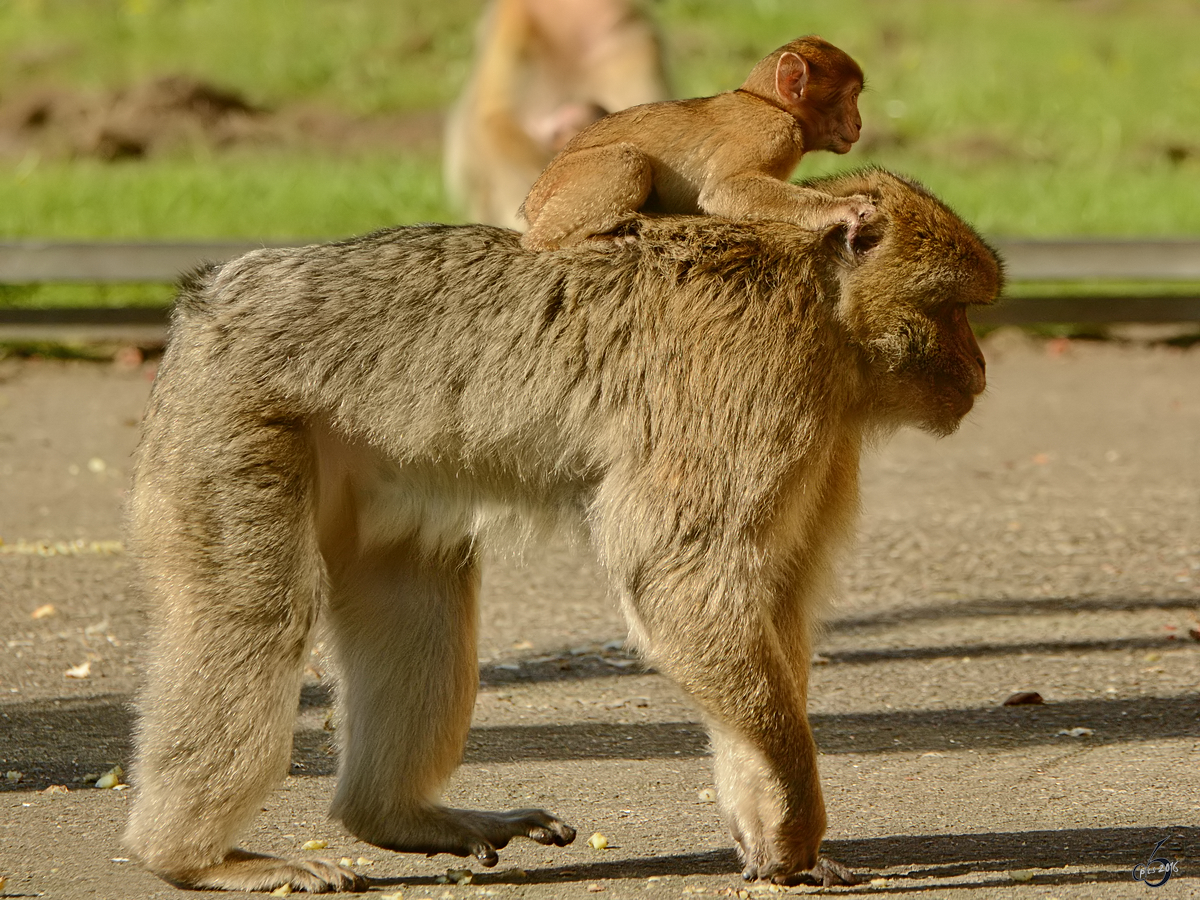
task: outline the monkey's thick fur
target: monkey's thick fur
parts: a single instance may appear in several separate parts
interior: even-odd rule
[[[970,228],[920,187],[883,172],[871,171],[819,183],[828,194],[870,196],[880,211],[848,242],[842,227],[818,234],[785,224],[687,217],[640,220],[629,240],[604,248],[527,253],[514,232],[484,226],[400,228],[321,247],[258,251],[186,280],[146,417],[130,508],[130,536],[153,613],[126,844],[144,865],[174,882],[193,887],[330,890],[363,887],[360,877],[333,862],[282,860],[232,848],[288,767],[300,681],[315,619],[327,616],[340,672],[340,777],[331,812],[360,838],[387,849],[476,855],[487,866],[514,835],[561,845],[575,832],[545,811],[474,812],[438,806],[438,790],[460,760],[476,692],[477,532],[500,510],[584,517],[641,650],[694,697],[711,729],[717,791],[749,876],[789,882],[810,872],[832,884],[850,875],[817,855],[826,820],[805,706],[812,629],[855,514],[860,449],[865,438],[905,422],[949,434],[983,388],[983,362],[965,319],[965,305],[993,301],[1002,277],[994,255]]]

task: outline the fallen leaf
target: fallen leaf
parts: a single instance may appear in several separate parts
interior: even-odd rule
[[[1056,732],[1060,736],[1068,736],[1078,738],[1091,736],[1095,733],[1092,729],[1084,727],[1076,727],[1069,729],[1063,729]]]
[[[64,677],[70,679],[86,679],[90,677],[90,671],[91,661],[87,660],[79,665],[70,668],[64,673]]]
[[[124,773],[123,769],[120,765],[116,765],[101,776],[95,783],[95,787],[99,789],[114,789],[121,785]]]

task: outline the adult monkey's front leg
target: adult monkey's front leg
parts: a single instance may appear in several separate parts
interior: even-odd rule
[[[716,716],[706,708],[714,755],[714,774],[719,799],[744,865],[742,876],[747,880],[762,879],[789,885],[803,883],[827,886],[857,883],[851,870],[818,852],[827,821],[819,779],[816,744],[806,714],[808,653],[803,667],[782,668],[793,654],[782,651],[780,643],[787,640],[786,627],[764,644],[744,643],[747,655],[761,654],[767,665],[742,669],[748,676],[725,688],[727,698],[765,694],[757,710],[744,718],[728,710]]]
[[[702,707],[712,735],[717,794],[743,860],[745,878],[790,883],[814,879],[826,884],[854,883],[849,871],[818,856],[827,821],[817,771],[816,747],[806,715],[806,669],[797,667],[771,612],[788,600],[777,580],[766,575],[747,549],[735,560],[727,544],[719,551],[710,546],[691,555],[639,559],[630,569],[637,577],[624,580],[628,590],[625,599],[650,659],[694,697]]]

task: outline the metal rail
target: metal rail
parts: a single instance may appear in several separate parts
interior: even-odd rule
[[[1005,260],[1008,277],[1013,281],[1200,281],[1200,239],[996,239],[991,242]]]
[[[189,271],[206,262],[223,262],[255,249],[271,246],[294,246],[298,244],[238,241],[187,242],[76,242],[17,241],[0,243],[0,283],[21,284],[44,282],[71,283],[107,283],[174,282],[182,272]]]
[[[184,242],[76,242],[16,241],[0,243],[0,283],[69,282],[108,283],[133,282],[172,282],[182,273],[204,262],[222,262],[252,250],[267,247],[299,246],[302,242],[234,241]],[[1005,259],[1009,279],[1015,281],[1087,281],[1091,280],[1158,281],[1184,280],[1200,282],[1200,239],[1074,239],[1060,240],[998,239],[991,241]]]

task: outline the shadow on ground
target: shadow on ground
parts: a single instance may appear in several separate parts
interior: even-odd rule
[[[934,835],[893,836],[858,840],[826,841],[822,849],[825,854],[851,865],[860,877],[869,878],[872,871],[901,868],[901,874],[888,873],[891,886],[862,886],[871,893],[904,893],[923,888],[903,885],[908,880],[984,875],[1031,869],[1071,869],[1033,873],[1033,884],[1066,884],[1088,882],[1132,882],[1132,869],[1165,837],[1172,838],[1163,846],[1162,855],[1177,859],[1191,848],[1200,847],[1200,826],[1173,826],[1160,828],[1120,828]],[[742,869],[733,849],[686,854],[597,862],[579,866],[542,868],[525,872],[513,870],[475,874],[475,883],[539,884],[674,876],[737,875]],[[432,884],[433,877],[379,880],[380,884]],[[959,881],[955,887],[972,887],[972,883]],[[1180,877],[1197,877],[1184,869]]]
[[[1032,706],[922,710],[814,715],[811,720],[823,754],[853,753],[956,751],[984,748],[1008,748],[1059,743],[1068,746],[1085,740],[1091,745],[1156,739],[1191,738],[1200,732],[1200,696],[1187,694],[1170,697],[1081,700]],[[128,763],[133,716],[129,698],[121,693],[82,699],[5,704],[0,711],[0,767],[23,772],[20,783],[0,782],[0,790],[40,790],[51,784],[70,783],[85,773],[103,771],[116,762]],[[465,759],[467,763],[499,763],[523,760],[641,759],[705,756],[709,750],[703,726],[687,721],[632,724],[596,723],[481,727],[470,730]],[[294,736],[293,775],[332,775],[337,771],[330,732],[304,729]],[[1082,739],[1058,733],[1082,725],[1094,733]],[[324,695],[317,689],[305,693],[310,707]]]
[[[827,624],[830,630],[837,632],[886,627],[919,621],[1004,616],[1057,615],[1067,612],[1116,612],[1125,611],[1195,609],[1195,599],[1183,598],[1096,598],[1050,597],[1043,598],[982,599],[954,601],[903,608],[894,612],[873,614],[869,616],[849,616],[832,618]]]

